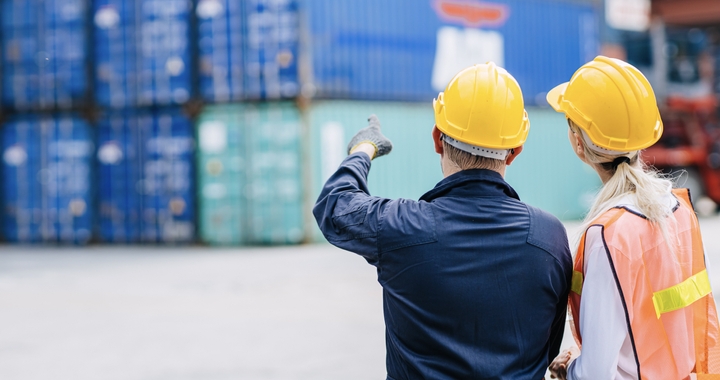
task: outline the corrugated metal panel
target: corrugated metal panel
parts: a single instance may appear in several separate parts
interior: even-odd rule
[[[41,241],[40,228],[43,213],[41,208],[42,188],[37,176],[42,167],[42,160],[40,156],[40,132],[35,118],[10,122],[3,126],[3,234],[6,240],[14,242],[36,242]]]
[[[512,165],[507,168],[506,179],[516,190],[524,202],[541,208],[553,214],[562,220],[572,220],[582,218],[589,208],[595,195],[601,184],[596,172],[577,158],[569,143],[567,122],[564,115],[547,108],[528,108],[531,125],[530,135],[522,153]]]
[[[138,189],[138,184],[142,176],[142,164],[140,160],[140,149],[143,145],[141,134],[137,124],[137,117],[129,112],[117,112],[103,118],[100,122],[97,129],[98,160],[99,228],[98,234],[102,240],[108,242],[140,242],[141,225],[142,221],[141,215],[142,201],[141,193]]]
[[[261,103],[208,108],[200,118],[198,128],[200,201],[201,225],[200,229],[203,241],[213,244],[285,244],[300,243],[304,237],[302,205],[303,201],[301,155],[301,120],[297,109],[292,103]]]
[[[111,113],[104,118],[99,127],[98,155],[99,165],[100,235],[104,241],[119,242],[188,242],[193,240],[195,228],[194,219],[195,212],[194,193],[194,139],[190,121],[177,110],[163,110],[154,112],[134,111]]]
[[[251,179],[245,189],[248,208],[247,237],[250,244],[269,244],[300,243],[304,237],[302,204],[303,196],[300,135],[302,129],[299,111],[292,103],[265,103],[246,106],[242,116],[247,136],[247,167],[251,169],[249,175]]]
[[[68,116],[53,118],[42,118],[30,116],[15,119],[3,126],[3,227],[5,239],[15,242],[49,242],[86,243],[91,238],[92,206],[90,177],[91,167],[91,158],[94,148],[88,125],[80,119]]]
[[[96,0],[94,6],[96,85],[96,97],[99,104],[116,108],[133,106],[182,104],[189,100],[191,93],[191,68],[189,43],[191,2],[186,0]]]
[[[142,237],[144,241],[159,242],[187,242],[193,240],[195,231],[194,151],[195,147],[194,134],[191,122],[178,111],[163,111],[152,114],[139,115],[138,126],[144,136],[141,154],[143,165],[143,177],[139,186],[143,194],[143,226]]]
[[[373,161],[368,180],[370,193],[380,197],[417,199],[443,179],[440,167],[440,157],[434,151],[431,134],[434,123],[433,111],[430,104],[326,101],[314,104],[310,109],[313,198],[318,195],[324,183],[346,156],[347,143],[357,131],[365,126],[367,117],[374,112],[380,120],[384,134],[393,141],[394,149],[390,155]],[[531,124],[531,132],[524,151],[507,170],[507,180],[518,192],[523,201],[552,213],[562,219],[576,219],[583,215],[599,183],[597,175],[574,156],[567,139],[567,124],[562,115],[548,109],[528,108]],[[317,239],[319,233],[315,227]]]
[[[86,0],[7,0],[0,3],[2,45],[2,97],[4,105],[20,110],[57,107],[66,109],[81,104],[85,99],[87,87],[86,72],[86,31],[85,26]]]
[[[246,0],[241,2],[229,0],[199,0],[196,10],[199,28],[200,90],[205,100],[221,102],[244,99],[273,99],[293,97],[298,94],[297,63],[299,34],[298,21],[298,5],[296,0]]]
[[[241,118],[241,106],[209,106],[198,119],[198,191],[200,219],[200,237],[204,242],[212,244],[241,244],[245,242],[241,232],[245,229],[245,213],[246,203],[242,193],[247,182],[245,136]]]
[[[506,68],[522,86],[527,105],[544,104],[544,93],[559,83],[567,81],[578,67],[595,56],[598,51],[597,15],[594,6],[558,0],[500,0],[489,2],[473,0],[345,0],[304,0],[303,5],[309,30],[313,72],[317,96],[323,98],[416,100],[430,101],[461,68],[491,60]]]

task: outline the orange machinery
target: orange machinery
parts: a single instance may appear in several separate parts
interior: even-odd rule
[[[656,144],[643,152],[643,158],[646,163],[666,172],[672,172],[682,169],[687,169],[690,176],[700,176],[692,179],[701,182],[702,186],[701,192],[720,206],[720,125],[717,115],[717,101],[714,96],[694,99],[688,99],[677,97],[669,97],[666,106],[661,111],[665,129],[661,140]],[[702,194],[693,194],[697,197]]]

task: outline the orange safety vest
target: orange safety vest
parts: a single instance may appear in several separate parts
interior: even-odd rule
[[[634,352],[640,379],[656,380],[661,379],[675,380],[686,379],[691,374],[697,374],[697,379],[720,379],[720,349],[717,313],[706,269],[699,224],[692,207],[688,189],[672,190],[680,202],[674,213],[677,223],[668,225],[669,234],[677,237],[680,243],[674,255],[664,241],[662,233],[643,217],[623,208],[611,209],[596,219],[592,226],[601,226],[603,240],[624,309],[630,338]],[[580,331],[580,309],[583,279],[585,274],[583,259],[586,235],[583,235],[575,259],[572,288],[569,298],[569,307],[573,322],[573,333],[580,348],[582,341]]]

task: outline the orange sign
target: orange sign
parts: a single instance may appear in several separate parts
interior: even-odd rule
[[[439,16],[444,20],[450,22],[461,23],[470,27],[481,27],[485,26],[496,27],[503,26],[509,15],[509,9],[507,5],[494,3],[490,3],[477,0],[434,0],[434,7]]]

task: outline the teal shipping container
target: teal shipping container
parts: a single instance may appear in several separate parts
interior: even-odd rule
[[[549,108],[529,108],[528,111],[531,124],[530,133],[523,151],[507,170],[506,181],[513,186],[524,202],[550,212],[562,220],[574,220],[581,219],[590,207],[595,195],[602,185],[595,171],[578,159],[571,147],[568,137],[568,126],[564,115],[560,114]]]
[[[435,121],[431,104],[375,102],[326,101],[316,103],[310,107],[309,115],[311,142],[310,151],[312,166],[312,191],[310,204],[314,202],[325,182],[346,156],[347,143],[357,131],[365,126],[367,117],[374,113],[379,117],[385,135],[394,142],[393,153],[374,161],[369,176],[369,189],[372,195],[390,198],[417,199],[443,179],[440,166],[440,158],[434,151],[431,133]],[[589,206],[593,196],[600,184],[596,174],[576,157],[570,147],[567,136],[567,125],[564,117],[550,109],[529,108],[531,126],[529,138],[521,155],[507,170],[506,179],[516,190],[523,201],[552,213],[562,220],[580,219]],[[313,222],[313,239],[322,239],[319,231]]]
[[[242,190],[246,182],[246,174],[244,156],[246,150],[243,129],[240,117],[242,111],[239,106],[213,106],[206,109],[198,119],[197,137],[199,147],[197,161],[199,186],[198,186],[200,237],[205,242],[213,244],[239,244],[243,242],[241,234],[244,228],[243,211],[245,207]]]
[[[302,128],[300,113],[293,103],[277,103],[239,104],[207,107],[199,119],[197,128],[199,151],[198,157],[200,217],[200,236],[205,243],[220,245],[257,244],[292,244],[302,242],[305,236],[303,218],[303,168],[301,164]]]

